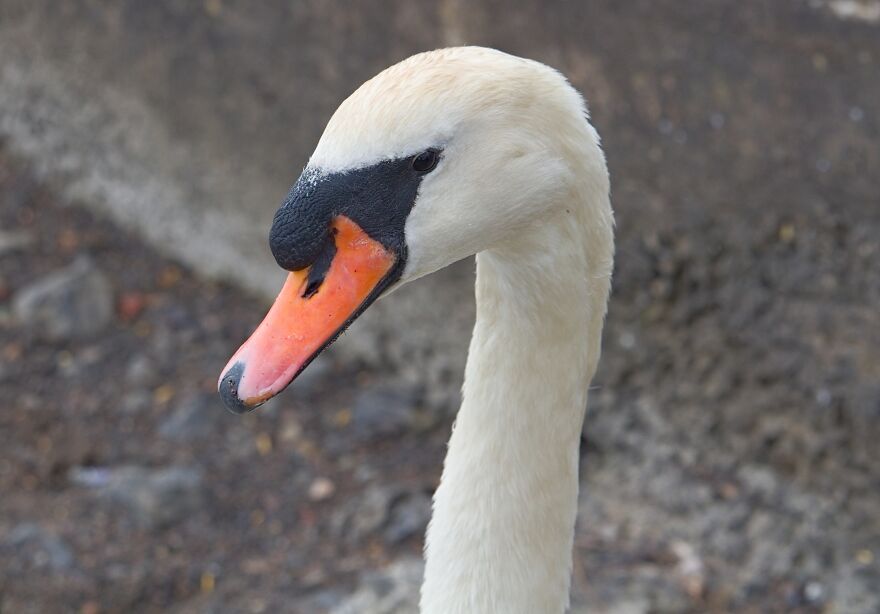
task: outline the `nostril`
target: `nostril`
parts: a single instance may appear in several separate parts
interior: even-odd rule
[[[330,234],[316,260],[312,264],[308,276],[306,287],[303,293],[302,297],[308,299],[318,292],[329,270],[336,253],[337,249],[335,242],[335,237],[338,232],[336,228],[332,228]]]
[[[316,294],[323,282],[323,278],[312,280],[310,275],[310,278],[304,291],[302,297],[307,299]]]

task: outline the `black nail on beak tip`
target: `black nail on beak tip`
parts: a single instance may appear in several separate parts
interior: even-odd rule
[[[246,404],[238,397],[238,386],[244,371],[244,364],[238,361],[221,379],[219,385],[219,393],[227,409],[233,413],[238,414],[242,414],[247,413],[255,409],[257,405],[251,406]]]

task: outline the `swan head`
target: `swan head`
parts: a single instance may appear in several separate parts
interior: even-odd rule
[[[227,406],[235,412],[249,411],[279,392],[377,298],[400,285],[516,237],[566,203],[566,197],[586,180],[607,193],[607,172],[596,134],[587,121],[584,101],[559,73],[545,65],[484,48],[464,47],[421,53],[389,68],[362,85],[335,111],[304,171],[277,212],[270,233],[270,247],[279,265],[291,273],[262,324],[230,360],[219,379],[219,390]]]

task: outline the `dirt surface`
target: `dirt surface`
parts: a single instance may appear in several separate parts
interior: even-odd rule
[[[573,595],[576,612],[779,612],[872,614],[880,608],[880,215],[880,26],[868,19],[841,19],[839,3],[692,2],[568,3],[552,12],[525,1],[517,12],[487,0],[424,44],[463,38],[543,59],[560,67],[588,96],[609,157],[618,223],[618,259],[603,356],[586,423]],[[261,317],[266,305],[228,286],[205,281],[144,245],[137,237],[69,202],[42,182],[44,161],[20,161],[2,149],[0,161],[0,612],[325,612],[344,607],[350,590],[383,593],[393,584],[412,602],[427,501],[439,475],[462,353],[431,347],[433,322],[388,318],[376,337],[383,342],[349,354],[332,353],[309,368],[303,381],[264,410],[242,418],[225,413],[212,391],[221,366]],[[467,290],[468,265],[415,289],[427,305],[433,297],[448,321],[447,299]],[[217,37],[224,54],[223,28],[256,32],[233,11],[221,12],[201,36]],[[263,124],[279,174],[285,140],[271,124]],[[379,54],[347,66],[360,78],[391,60]],[[462,333],[472,307],[459,301],[450,339]],[[410,571],[387,577],[363,575],[392,561]],[[289,89],[263,80],[269,109]],[[412,330],[399,340],[389,334],[389,322]],[[310,123],[296,138],[308,142],[317,132]],[[218,142],[255,141],[234,132]],[[184,113],[211,111],[191,100]],[[63,327],[49,325],[51,315],[65,314]],[[410,13],[396,28],[420,21]],[[187,78],[185,65],[168,83]],[[153,103],[173,110],[174,99]],[[238,117],[234,104],[221,117]]]
[[[4,231],[0,270],[3,411],[0,415],[0,549],[0,602],[3,612],[248,611],[321,611],[338,603],[363,571],[401,556],[417,556],[426,512],[416,506],[414,527],[405,527],[406,502],[426,499],[436,482],[449,420],[419,409],[419,396],[393,376],[326,360],[314,365],[312,375],[265,410],[242,418],[226,413],[213,393],[216,374],[236,344],[256,325],[264,306],[228,287],[198,280],[130,235],[76,207],[64,206],[20,164],[3,155],[0,159],[0,222]],[[880,552],[880,473],[874,445],[880,433],[878,302],[880,290],[880,212],[839,201],[840,206],[819,202],[792,216],[756,201],[747,225],[736,211],[687,222],[624,244],[603,359],[586,431],[583,510],[577,542],[576,601],[593,609],[617,604],[635,611],[873,612],[880,598],[880,574],[873,554]],[[49,340],[16,318],[14,303],[35,281],[69,266],[84,254],[109,282],[114,314],[100,330],[79,338]],[[170,471],[184,476],[169,493],[143,477]],[[382,410],[371,418],[370,402]]]
[[[226,412],[215,393],[215,381],[230,351],[257,325],[265,307],[228,287],[197,281],[191,274],[145,247],[135,238],[75,207],[63,207],[19,165],[0,153],[0,222],[8,248],[0,257],[0,383],[4,405],[0,420],[0,612],[164,612],[174,604],[186,611],[208,611],[213,603],[222,611],[276,611],[293,596],[348,580],[356,570],[383,563],[392,551],[417,553],[422,527],[388,545],[377,535],[352,533],[341,510],[379,476],[394,475],[392,500],[431,492],[445,435],[428,420],[412,433],[384,432],[395,440],[384,442],[362,425],[352,425],[350,406],[355,390],[371,390],[372,373],[344,370],[324,359],[303,387],[258,413],[241,418]],[[82,339],[46,340],[15,318],[11,297],[36,279],[61,269],[85,253],[111,284],[113,319]],[[143,478],[169,468],[185,477],[167,492]]]

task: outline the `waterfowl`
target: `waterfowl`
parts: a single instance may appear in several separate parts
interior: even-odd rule
[[[476,253],[476,319],[468,355],[461,404],[452,432],[426,538],[426,566],[420,601],[423,614],[560,613],[568,607],[578,483],[578,451],[589,383],[596,369],[613,265],[613,218],[605,159],[582,98],[560,73],[542,64],[485,48],[459,47],[418,54],[387,69],[358,88],[333,114],[308,164],[275,216],[269,242],[278,265],[291,272],[262,324],[231,358],[218,381],[221,396],[232,411],[247,412],[281,391],[370,304],[393,289]]]

